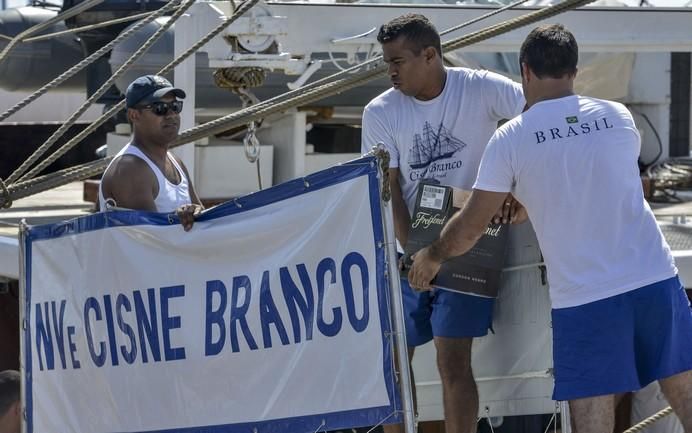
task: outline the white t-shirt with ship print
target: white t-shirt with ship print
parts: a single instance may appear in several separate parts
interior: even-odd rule
[[[525,102],[520,85],[505,77],[489,71],[460,68],[446,68],[447,76],[444,89],[440,95],[430,101],[420,101],[392,88],[372,100],[364,109],[362,124],[362,152],[366,153],[381,142],[391,156],[390,168],[399,168],[402,192],[410,212],[412,212],[419,183],[424,179],[434,179],[443,185],[469,190],[472,188],[484,150],[500,119],[510,119],[522,112]]]
[[[554,308],[574,307],[621,294],[675,276],[677,271],[669,248],[644,197],[637,162],[640,151],[640,136],[629,111],[619,103],[574,95],[562,98],[540,101],[524,113],[503,125],[494,135],[485,152],[474,188],[487,191],[510,192],[525,206],[535,231],[546,263],[552,303]]]

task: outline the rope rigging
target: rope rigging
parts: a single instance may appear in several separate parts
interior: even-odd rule
[[[358,86],[373,80],[384,74],[387,67],[379,56],[294,90],[246,107],[231,114],[181,132],[171,148],[263,119],[272,114],[279,113],[291,108],[309,104],[313,102]],[[105,158],[30,180],[47,166],[77,144],[111,117],[124,108],[124,100],[112,107],[98,119],[33,168],[27,172],[29,166],[33,165],[59,137],[57,132],[47,141],[4,182],[9,185],[0,198],[0,207],[10,201],[74,181],[84,179],[102,173],[111,158]],[[442,44],[443,51],[451,51],[473,44],[587,4],[594,0],[567,0],[487,27],[448,41]],[[184,53],[159,71],[158,75],[164,75],[208,42],[251,8],[259,0],[246,0],[227,18],[218,26]],[[186,10],[192,0],[188,0],[176,11],[177,15],[168,20],[171,24]],[[525,2],[521,0],[484,15],[487,17]],[[78,117],[74,115],[59,130],[61,135]],[[445,34],[478,21],[475,19],[440,33]],[[84,106],[77,113],[83,114]]]
[[[215,37],[256,4],[260,0],[245,0],[234,12],[231,16],[225,19],[214,29],[183,53],[160,70],[156,75],[165,75]],[[105,113],[81,132],[71,139],[47,158],[42,164],[41,170],[78,144],[86,137],[125,107],[125,100],[123,100],[113,106]],[[27,180],[39,172],[35,168],[20,179],[22,181]],[[41,150],[41,154],[38,154],[38,149],[31,156],[37,160],[47,149],[45,142]],[[172,24],[178,17],[174,16],[169,20]],[[84,178],[100,174],[100,172],[95,172]],[[72,123],[77,119],[73,117]],[[71,126],[71,123],[64,124]],[[155,33],[152,38],[156,36]]]
[[[43,22],[29,28],[21,32],[11,39],[7,45],[0,54],[0,63],[4,60],[8,53],[18,44],[32,35],[61,21],[68,19],[104,2],[106,0],[90,0],[79,4]]]
[[[13,182],[19,179],[24,180],[35,176],[70,149],[65,145],[61,147],[52,154],[38,163],[35,167],[29,169],[64,134],[86,111],[99,98],[115,83],[116,79],[125,73],[160,37],[164,35],[167,29],[190,7],[194,4],[196,0],[185,0],[182,6],[178,8],[168,21],[159,28],[156,31],[124,64],[103,83],[99,89],[94,92],[76,112],[37,149],[32,154],[32,155],[13,172],[8,179],[8,182]],[[180,0],[172,0],[177,2]]]
[[[133,35],[141,28],[152,21],[170,11],[179,3],[176,1],[171,1],[161,8],[152,13],[147,13],[147,16],[127,30],[123,32],[111,41],[66,71],[13,106],[0,115],[0,121],[4,120],[13,114],[19,111],[50,90],[57,87],[64,82],[68,80],[89,65],[110,51],[117,44]]]
[[[387,67],[382,60],[382,56],[378,57],[337,73],[295,90],[288,92],[247,108],[187,130],[181,133],[174,143],[173,147],[197,140],[204,137],[222,132],[224,130],[239,126],[246,122],[284,111],[288,108],[309,104],[325,97],[362,85],[379,77],[385,73]],[[485,28],[446,42],[442,44],[443,52],[452,51],[493,37],[558,14],[570,9],[582,6],[594,0],[566,0],[561,2]],[[355,74],[350,73],[366,66],[373,67]]]

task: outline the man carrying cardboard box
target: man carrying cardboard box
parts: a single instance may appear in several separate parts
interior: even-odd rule
[[[363,153],[381,143],[391,156],[389,172],[392,194],[396,237],[402,247],[406,247],[409,224],[419,183],[423,179],[463,189],[471,189],[483,151],[499,120],[513,117],[521,112],[525,104],[520,86],[507,78],[490,72],[444,66],[439,35],[431,23],[423,15],[409,14],[397,18],[382,26],[377,39],[382,44],[384,61],[389,65],[388,74],[393,87],[370,102],[364,110],[362,126]],[[486,335],[492,319],[493,299],[444,291],[416,293],[402,280],[407,342],[412,357],[414,347],[434,340],[442,383],[446,433],[475,433],[478,410],[478,395],[471,368],[471,346],[473,338]]]

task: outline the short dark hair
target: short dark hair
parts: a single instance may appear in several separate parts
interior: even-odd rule
[[[21,378],[19,372],[15,370],[7,370],[0,372],[0,417],[6,413],[13,404],[20,400],[20,384]]]
[[[416,56],[424,49],[428,47],[434,47],[440,57],[442,54],[440,37],[436,29],[430,21],[423,15],[410,13],[398,17],[381,26],[377,38],[378,42],[382,44],[393,41],[401,37],[405,37],[407,43]]]
[[[551,24],[537,27],[530,32],[521,46],[519,58],[520,65],[524,62],[538,78],[548,77],[553,78],[561,78],[566,75],[573,75],[577,72],[578,52],[578,46],[573,34],[561,24]]]

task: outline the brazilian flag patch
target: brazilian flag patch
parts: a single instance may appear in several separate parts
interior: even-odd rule
[[[568,116],[570,117],[566,117],[566,122],[570,124],[578,123],[578,119],[577,116]]]

